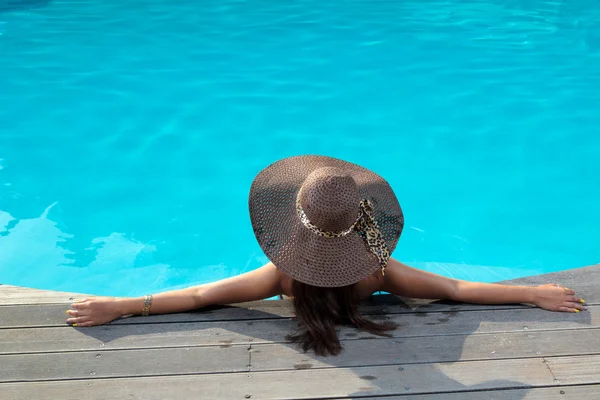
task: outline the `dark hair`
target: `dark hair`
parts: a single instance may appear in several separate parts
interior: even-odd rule
[[[387,332],[395,329],[397,325],[390,322],[376,323],[365,318],[358,311],[359,298],[354,284],[349,286],[328,288],[311,286],[294,280],[292,286],[293,301],[299,330],[286,338],[295,343],[299,343],[304,351],[312,350],[318,355],[324,356],[331,355],[337,355],[343,350],[335,328],[335,324],[350,325],[373,334],[390,337],[391,335]]]

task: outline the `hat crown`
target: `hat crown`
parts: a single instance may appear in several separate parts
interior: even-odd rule
[[[360,201],[360,196],[357,184],[353,177],[341,169],[334,167],[322,167],[310,173],[300,188],[299,196],[300,204],[310,222],[323,230],[336,232],[346,230],[354,224],[359,213]]]

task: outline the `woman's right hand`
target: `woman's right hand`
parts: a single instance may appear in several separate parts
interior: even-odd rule
[[[65,321],[69,324],[75,327],[86,327],[108,323],[122,316],[122,312],[118,299],[111,297],[90,297],[71,304],[71,309],[67,310],[67,313],[70,317]]]

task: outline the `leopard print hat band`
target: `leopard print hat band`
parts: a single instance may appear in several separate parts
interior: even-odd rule
[[[346,230],[334,232],[324,230],[311,223],[301,206],[300,198],[298,195],[296,203],[296,210],[301,221],[305,227],[317,235],[328,238],[338,238],[348,235],[354,231],[363,238],[369,251],[375,255],[379,261],[381,268],[382,275],[384,275],[390,256],[389,250],[373,215],[373,203],[367,199],[360,200],[360,209],[358,217],[352,225]]]

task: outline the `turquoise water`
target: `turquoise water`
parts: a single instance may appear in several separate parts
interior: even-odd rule
[[[246,199],[253,176],[263,167],[284,156],[309,153],[340,157],[376,170],[393,185],[403,207],[407,224],[394,257],[421,268],[459,278],[490,281],[577,267],[599,262],[600,183],[600,3],[592,1],[485,0],[479,1],[296,0],[292,1],[90,0],[55,1],[3,0],[0,4],[0,283],[98,294],[133,295],[206,282],[254,269],[266,261],[251,232]]]

